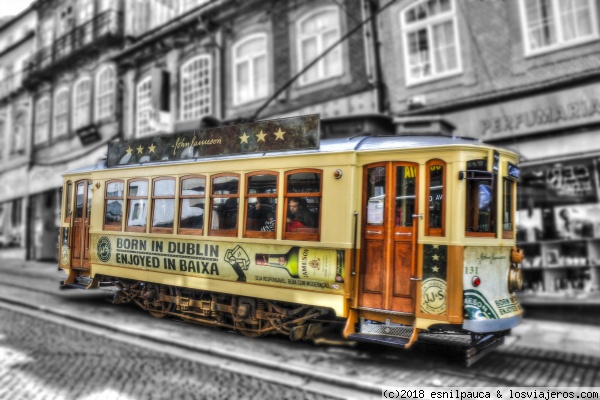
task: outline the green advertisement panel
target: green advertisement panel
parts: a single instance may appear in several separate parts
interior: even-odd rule
[[[103,233],[91,235],[91,254],[93,263],[129,268],[213,279],[261,284],[272,286],[311,290],[332,293],[342,293],[344,288],[344,250],[338,250],[295,246],[263,245],[251,243],[214,242],[174,239],[129,237]]]

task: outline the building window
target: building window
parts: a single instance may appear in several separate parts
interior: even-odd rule
[[[77,82],[74,89],[74,106],[73,125],[74,129],[82,128],[90,124],[91,104],[91,81],[88,77]]]
[[[45,48],[51,46],[54,40],[54,18],[49,18],[41,23],[40,35],[38,36],[40,41],[40,48]]]
[[[99,120],[113,116],[115,109],[115,86],[116,80],[115,75],[115,71],[113,67],[107,66],[100,70],[96,79],[96,119]]]
[[[173,233],[175,201],[175,179],[162,177],[153,180],[152,205],[152,223],[151,232]]]
[[[181,179],[180,200],[180,214],[179,233],[184,234],[190,234],[203,235],[205,204],[205,194],[206,178],[203,176],[195,176],[193,177],[185,177]]]
[[[137,105],[137,120],[136,129],[137,137],[145,136],[151,134],[155,131],[154,126],[151,122],[153,112],[152,101],[152,81],[150,76],[138,83],[136,95]]]
[[[49,141],[49,131],[50,109],[50,102],[48,97],[41,99],[37,101],[35,111],[35,125],[34,140],[34,144],[37,145],[45,143]]]
[[[105,204],[105,209],[104,230],[121,230],[123,214],[123,212],[124,182],[119,180],[109,181],[106,183]]]
[[[496,195],[496,183],[495,174],[487,171],[487,160],[483,159],[467,161],[467,174],[466,213],[466,236],[472,236],[495,237],[496,227],[495,228],[496,203],[495,199]]]
[[[324,52],[328,48],[340,38],[340,17],[338,8],[325,8],[312,13],[300,19],[297,26],[298,36],[298,64],[299,70],[301,70]],[[302,85],[308,84],[328,78],[341,75],[343,73],[342,66],[342,59],[341,46],[340,44],[301,76],[300,83]]]
[[[551,0],[520,0],[521,12],[524,19],[524,31],[527,55],[552,50],[556,48],[575,44],[598,37],[596,2],[592,0],[571,0],[567,1]]]
[[[127,231],[146,232],[148,197],[148,182],[145,180],[136,180],[134,181],[130,181],[128,185],[127,202],[128,202]]]
[[[54,132],[53,137],[58,138],[67,135],[69,130],[69,93],[67,88],[58,91],[55,96],[54,101]]]
[[[27,132],[27,119],[26,121],[27,112],[22,109],[16,111],[14,115],[14,128],[13,126],[14,135],[13,139],[11,143],[11,149],[10,151],[12,155],[21,155],[25,153],[25,143]]]
[[[4,158],[4,151],[6,138],[6,131],[5,133],[6,127],[5,121],[4,119],[0,119],[0,160],[1,162]]]
[[[244,236],[249,237],[268,238],[275,239],[276,235],[277,209],[277,185],[278,177],[277,173],[271,172],[256,172],[247,175],[246,196],[246,215]]]
[[[239,175],[224,175],[220,174],[212,177],[211,192],[211,210],[210,235],[219,236],[237,236],[237,226],[239,203]]]
[[[403,34],[406,75],[408,85],[452,75],[461,71],[459,44],[456,19],[456,12],[453,0],[425,0],[401,12],[401,23]]]
[[[233,51],[234,65],[233,69],[234,79],[234,104],[240,104],[265,97],[268,91],[268,83],[267,81],[269,74],[267,58],[267,40],[266,35],[262,34],[246,38],[233,46]]]
[[[284,232],[284,239],[303,240],[310,240],[315,241],[319,240],[320,213],[321,197],[322,171],[318,170],[306,170],[288,171],[285,175],[285,218],[286,222]]]
[[[445,183],[446,163],[440,160],[431,160],[426,163],[427,179],[426,186],[428,202],[428,208],[425,214],[425,234],[429,236],[445,236],[444,226],[445,216]]]
[[[211,99],[212,95],[211,88],[212,84],[211,69],[211,57],[207,55],[202,55],[194,58],[183,64],[181,68],[181,88],[180,86],[181,99],[180,103],[181,111],[180,116],[181,120],[187,120],[198,119],[212,113]]]

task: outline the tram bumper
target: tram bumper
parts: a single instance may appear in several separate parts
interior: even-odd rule
[[[505,318],[498,319],[476,320],[464,320],[462,327],[465,330],[476,333],[497,332],[509,330],[517,326],[521,323],[522,317],[522,313],[514,316]]]

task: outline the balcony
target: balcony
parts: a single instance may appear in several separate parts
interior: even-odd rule
[[[76,57],[80,57],[86,54],[98,52],[104,49],[103,45],[119,44],[124,38],[124,23],[122,13],[110,10],[97,15],[91,20],[76,27],[54,41],[52,45],[38,51],[26,63],[24,71],[24,83],[30,85],[53,75],[56,69],[66,65]]]

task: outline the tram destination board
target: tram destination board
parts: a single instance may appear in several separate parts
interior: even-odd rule
[[[179,133],[158,135],[141,138],[109,142],[107,162],[108,167],[123,165],[133,165],[154,162],[165,162],[188,159],[279,151],[288,151],[304,149],[317,149],[319,145],[319,115],[308,115],[297,117],[260,121],[252,123],[233,125]]]

